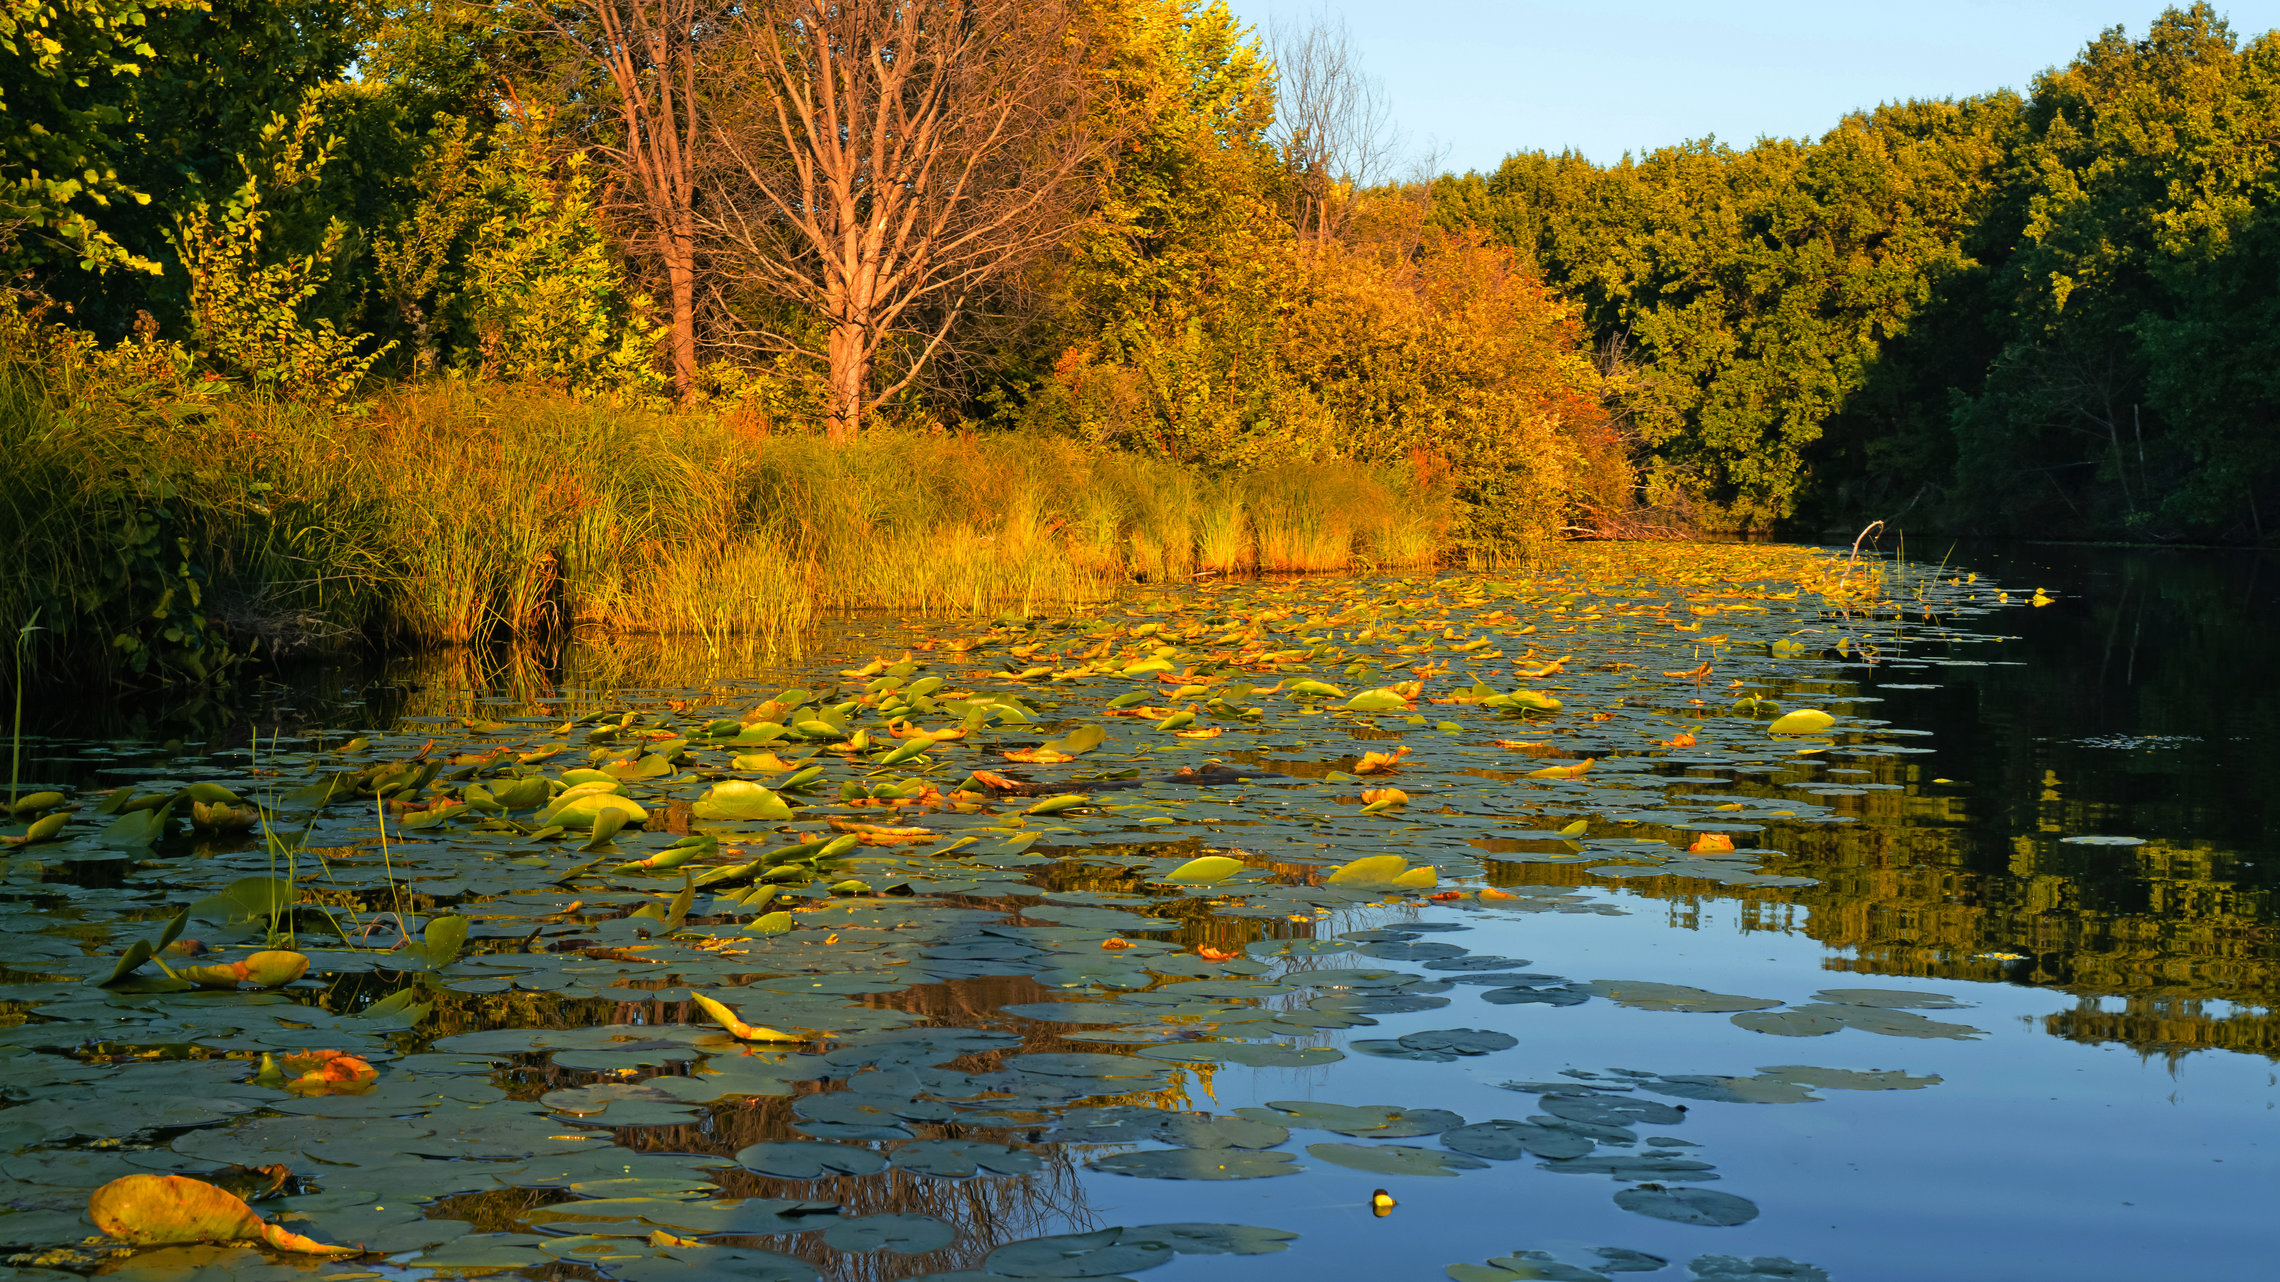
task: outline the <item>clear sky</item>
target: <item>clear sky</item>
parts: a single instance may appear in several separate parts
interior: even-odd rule
[[[1515,149],[1573,147],[1598,162],[1707,134],[1743,146],[1761,136],[1817,136],[1849,110],[1905,98],[1960,96],[2008,87],[2024,92],[2041,69],[2064,63],[2099,32],[2118,24],[2139,37],[2166,5],[2154,0],[1593,0],[1229,0],[1238,15],[1265,31],[1269,17],[1300,21],[1319,13],[1343,19],[1364,71],[1382,81],[1413,153],[1437,143],[1443,169],[1491,169]],[[2280,0],[2217,0],[2242,41],[2280,24]]]

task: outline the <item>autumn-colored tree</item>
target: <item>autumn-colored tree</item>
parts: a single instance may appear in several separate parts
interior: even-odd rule
[[[909,386],[948,342],[977,295],[1067,240],[1091,194],[1088,176],[1104,139],[1088,106],[1098,86],[1083,12],[1065,0],[768,0],[741,9],[713,91],[718,109],[709,140],[723,154],[706,218],[714,247],[734,268],[737,281],[810,311],[826,330],[822,352],[805,352],[798,335],[777,330],[756,335],[779,350],[820,357],[826,373],[828,430],[834,440],[851,438],[867,415]],[[882,360],[900,354],[894,369],[881,373]]]

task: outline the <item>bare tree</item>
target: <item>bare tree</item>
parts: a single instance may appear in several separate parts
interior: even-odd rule
[[[1073,230],[1103,138],[1090,124],[1091,52],[1074,0],[748,0],[740,15],[713,139],[720,149],[719,182],[707,187],[707,227],[721,256],[741,269],[733,284],[765,291],[821,318],[826,334],[821,353],[795,333],[757,334],[778,350],[822,357],[828,371],[828,429],[834,441],[851,439],[865,416],[906,387],[950,342],[978,292],[1016,272]],[[874,367],[892,357],[900,366],[877,387]]]
[[[1277,75],[1277,117],[1270,137],[1282,156],[1290,186],[1287,213],[1297,231],[1323,241],[1338,231],[1352,192],[1387,179],[1401,143],[1381,83],[1361,72],[1342,19],[1334,25],[1319,16],[1300,28],[1270,23],[1269,44]]]
[[[670,311],[669,350],[676,393],[685,400],[693,393],[696,368],[697,172],[704,127],[699,85],[707,46],[720,34],[727,0],[518,0],[526,13],[589,66],[604,72],[614,96],[615,138],[597,149],[613,161],[621,176],[620,191],[629,199],[666,277]]]

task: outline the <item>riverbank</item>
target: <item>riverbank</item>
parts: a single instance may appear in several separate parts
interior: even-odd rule
[[[785,643],[821,609],[883,608],[924,612],[1027,609],[1101,599],[1129,582],[1182,581],[1199,574],[1426,566],[1447,553],[1457,513],[1448,494],[1401,470],[1326,461],[1218,474],[1047,438],[873,430],[843,448],[730,412],[656,413],[519,385],[437,382],[331,410],[230,395],[142,397],[128,380],[36,376],[21,366],[0,371],[0,442],[16,481],[0,501],[0,552],[17,571],[0,583],[0,623],[29,675],[87,675],[146,682],[200,678],[234,661],[361,645],[417,649],[588,627]]]

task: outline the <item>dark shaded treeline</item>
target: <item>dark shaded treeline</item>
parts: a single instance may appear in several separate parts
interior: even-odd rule
[[[2280,401],[2273,347],[2280,275],[2280,35],[2238,38],[2206,3],[2165,12],[2138,40],[2116,27],[2018,94],[1887,105],[1849,116],[1817,140],[1767,139],[1743,149],[1706,139],[1600,167],[1572,154],[1517,153],[1492,174],[1442,178],[1434,186],[1437,216],[1448,225],[1482,228],[1534,257],[1548,283],[1579,302],[1635,445],[1666,492],[1690,498],[1714,525],[1848,531],[1876,518],[1973,533],[2260,541],[2280,518],[2280,449],[2271,424]]]

